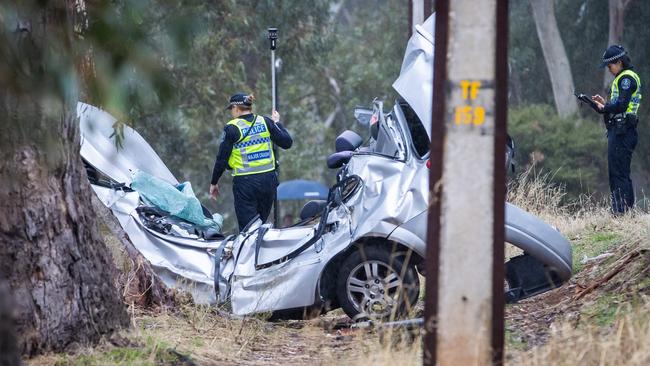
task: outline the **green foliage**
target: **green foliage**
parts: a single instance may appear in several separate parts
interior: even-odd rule
[[[584,266],[581,261],[586,257],[591,258],[603,254],[616,245],[621,241],[621,236],[614,232],[595,231],[589,233],[584,237],[575,242],[573,246],[573,269],[574,273],[581,271]]]
[[[207,2],[195,0],[126,0],[87,2],[87,9],[76,10],[74,33],[48,34],[45,69],[34,75],[24,72],[26,56],[17,54],[14,34],[18,10],[44,7],[43,2],[32,0],[15,5],[0,4],[0,35],[4,45],[0,50],[0,82],[24,90],[46,90],[73,102],[81,92],[81,99],[105,108],[122,122],[131,123],[152,145],[179,180],[191,180],[198,195],[212,210],[224,213],[227,228],[235,227],[229,176],[220,181],[222,196],[216,203],[207,199],[209,179],[222,131],[230,116],[222,109],[231,93],[242,91],[256,94],[255,112],[268,115],[271,111],[270,53],[266,30],[270,25],[280,28],[277,55],[284,63],[278,75],[280,113],[295,141],[293,148],[280,154],[282,180],[304,178],[333,183],[333,174],[325,166],[325,159],[333,149],[332,139],[346,128],[365,134],[351,116],[355,105],[369,105],[374,97],[384,98],[388,110],[396,96],[391,86],[398,74],[408,37],[407,8],[402,1],[367,0],[345,1],[250,0]],[[552,90],[528,1],[510,2],[509,64],[510,68],[510,104],[509,131],[516,140],[519,169],[531,165],[554,173],[553,180],[566,186],[568,200],[582,193],[607,195],[606,141],[601,123],[592,111],[584,107],[576,120],[557,118],[552,107]],[[556,2],[556,16],[572,69],[577,90],[587,93],[601,93],[603,70],[596,67],[607,42],[607,0],[560,0]],[[644,46],[648,37],[646,23],[650,10],[642,1],[632,1],[626,14],[623,40],[641,77],[650,69],[650,51]],[[644,127],[649,114],[641,106],[640,142],[633,160],[633,177],[638,191],[650,182],[650,160],[641,158],[650,155],[650,129]],[[92,73],[84,72],[84,60],[92,59]],[[121,125],[115,126],[119,144]]]
[[[575,198],[582,193],[590,194],[599,191],[604,193],[607,189],[607,158],[605,130],[601,122],[589,119],[583,119],[578,117],[565,119],[558,117],[553,108],[547,105],[536,105],[528,107],[509,110],[508,131],[515,141],[516,151],[516,160],[519,169],[523,170],[532,165],[537,169],[552,172],[554,181],[565,185],[568,199]]]
[[[608,9],[607,0],[559,0],[555,6],[555,15],[567,55],[569,59],[576,89],[585,93],[601,93],[604,71],[597,67],[603,52],[607,46],[608,30]],[[510,1],[510,17],[509,52],[511,99],[511,104],[518,106],[532,104],[553,103],[553,96],[550,81],[540,43],[538,39],[529,1]],[[629,9],[628,18],[637,17]],[[639,52],[644,52],[645,47],[639,47]]]
[[[404,4],[393,1],[366,0],[350,2],[335,14],[334,23],[336,40],[331,60],[328,64],[328,70],[342,89],[339,98],[343,105],[342,118],[351,119],[353,108],[357,105],[368,105],[376,97],[384,99],[389,107],[397,96],[390,86],[399,74],[401,63],[409,36],[407,32],[408,22]]]
[[[3,47],[0,47],[0,81],[5,89],[17,94],[36,93],[59,99],[75,99],[77,95],[77,86],[76,73],[73,66],[75,60],[68,42],[72,36],[64,27],[52,26],[47,32],[43,32],[34,24],[38,16],[43,14],[42,9],[47,8],[51,17],[59,22],[51,22],[57,25],[64,23],[60,18],[56,19],[56,11],[61,10],[52,5],[48,7],[40,2],[33,0],[27,0],[22,2],[0,3],[0,37]]]
[[[603,86],[604,69],[597,68],[603,52],[608,45],[608,0],[556,0],[555,5],[555,15],[572,71],[575,88],[579,91],[589,95],[597,94],[606,95]],[[539,104],[553,104],[553,97],[550,80],[539,41],[537,36],[529,1],[510,1],[509,58],[510,106],[516,108]],[[629,53],[636,70],[644,81],[650,74],[650,50],[646,45],[650,33],[647,26],[647,20],[650,16],[650,7],[645,1],[635,0],[630,3],[625,14],[622,43]],[[650,182],[650,160],[643,158],[650,155],[650,129],[645,127],[646,121],[650,121],[649,109],[642,106],[640,110],[639,141],[632,160],[632,178],[638,195]],[[605,196],[609,191],[606,182],[606,176],[602,176],[602,184],[587,187],[581,192],[592,192],[596,190]],[[584,117],[598,119],[596,115],[590,108],[582,108],[581,113]],[[595,155],[606,157],[604,150],[590,150]],[[563,166],[566,161],[552,163],[556,166]],[[574,193],[581,190],[568,188],[569,193]],[[555,180],[562,183],[562,173]],[[567,187],[574,185],[567,181]],[[550,110],[550,114],[555,114],[554,110]],[[594,129],[600,130],[594,123]]]
[[[270,26],[278,26],[280,37],[276,57],[283,59],[283,68],[278,75],[281,118],[296,140],[292,150],[279,156],[291,162],[283,172],[283,179],[298,175],[294,169],[301,169],[305,177],[317,178],[309,168],[317,165],[317,159],[325,154],[321,141],[315,141],[322,118],[313,113],[326,98],[316,96],[327,92],[318,88],[320,65],[329,48],[327,26],[329,1],[298,3],[290,1],[227,1],[208,4],[202,1],[160,2],[154,15],[147,19],[143,27],[155,43],[154,54],[164,60],[165,73],[172,82],[174,92],[170,101],[153,106],[137,105],[132,108],[129,118],[160,155],[179,180],[191,180],[198,195],[211,209],[224,214],[226,229],[234,227],[230,178],[226,176],[220,180],[222,194],[217,205],[207,199],[207,190],[222,131],[230,116],[223,108],[231,94],[241,91],[256,94],[255,113],[271,115],[270,52],[266,29]],[[158,37],[172,20],[181,24],[188,23],[193,25],[191,35],[182,54],[175,52],[164,38]]]
[[[536,30],[529,1],[509,1],[509,19],[510,25],[508,52],[509,73],[510,105],[519,106],[530,104],[553,103],[553,98],[550,80],[544,61],[541,46],[537,38]]]
[[[571,64],[574,82],[577,90],[589,94],[602,93],[602,89],[604,70],[598,67],[603,51],[607,48],[608,24],[604,20],[608,13],[608,5],[606,0],[576,1],[565,0],[557,2],[556,13],[558,25],[561,31],[564,45]],[[587,113],[591,113],[590,109]]]
[[[81,365],[85,366],[102,365],[150,365],[173,364],[183,364],[191,359],[170,348],[169,344],[163,341],[155,339],[149,335],[146,339],[145,344],[140,347],[117,347],[104,350],[96,351],[92,353],[75,356],[63,356],[53,364],[58,366],[71,365]]]
[[[528,344],[518,335],[516,331],[506,328],[505,333],[505,343],[506,349],[511,350],[525,350]]]
[[[48,2],[28,0],[10,4],[0,3],[0,39],[4,45],[0,51],[0,81],[14,92],[41,94],[65,101],[72,110],[78,99],[102,107],[118,118],[115,131],[116,145],[121,143],[123,129],[121,125],[126,121],[130,110],[137,106],[151,106],[168,101],[174,88],[154,48],[161,43],[166,44],[171,58],[175,53],[183,51],[194,28],[182,11],[177,11],[178,17],[161,19],[153,9],[157,9],[155,1],[126,0],[89,2],[83,1],[71,5],[65,2]],[[44,34],[40,34],[40,14],[45,14],[49,18],[56,19]],[[153,18],[157,20],[157,42],[153,42],[148,30]]]
[[[370,0],[343,3],[339,8],[332,7],[333,1],[323,0],[307,2],[285,1],[227,1],[210,4],[180,1],[160,3],[155,13],[144,20],[143,28],[149,30],[149,36],[157,45],[152,47],[158,58],[165,60],[166,76],[173,81],[172,99],[156,106],[136,105],[132,108],[129,118],[138,130],[152,145],[179,180],[191,180],[196,193],[210,209],[224,214],[226,230],[233,228],[235,223],[231,192],[231,180],[227,172],[219,182],[222,194],[216,203],[207,199],[207,190],[222,131],[230,116],[223,109],[230,95],[239,91],[256,94],[255,112],[270,115],[271,107],[270,52],[266,29],[276,25],[280,31],[276,56],[284,62],[278,73],[279,107],[283,122],[294,138],[294,145],[289,151],[280,151],[281,180],[303,178],[332,183],[333,175],[325,166],[326,157],[334,150],[332,140],[343,130],[356,128],[351,109],[358,104],[369,105],[374,97],[395,98],[390,85],[397,78],[406,41],[406,17],[394,15],[407,11],[398,3]],[[164,31],[160,27],[179,17],[188,17],[194,29],[183,55],[171,52],[157,35]],[[183,5],[184,12],[178,12],[179,3]]]
[[[581,312],[583,317],[592,320],[600,327],[606,327],[612,325],[616,319],[620,317],[620,305],[622,302],[622,296],[608,293],[609,294],[602,294],[595,302],[590,305],[585,307]]]
[[[118,123],[126,123],[134,110],[157,109],[161,104],[166,105],[173,100],[176,85],[166,69],[167,61],[173,59],[182,59],[188,48],[192,36],[200,25],[191,21],[196,14],[177,3],[166,2],[167,10],[173,11],[176,16],[166,17],[162,15],[162,8],[156,0],[139,1],[135,0],[123,0],[114,2],[99,2],[88,7],[89,24],[78,47],[82,51],[89,50],[93,61],[94,77],[88,79],[86,102],[98,105],[109,111],[118,119]],[[116,142],[119,143],[122,135],[118,124],[116,130]],[[160,56],[159,50],[164,50],[164,57]]]

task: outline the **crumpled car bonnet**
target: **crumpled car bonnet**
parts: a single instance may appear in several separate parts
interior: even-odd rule
[[[435,25],[435,14],[433,14],[421,25],[415,25],[415,31],[408,42],[399,76],[392,86],[411,107],[421,120],[430,138],[431,134],[432,87],[433,79],[434,45],[434,39],[433,32]]]

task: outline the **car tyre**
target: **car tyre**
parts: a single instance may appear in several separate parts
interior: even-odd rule
[[[401,318],[409,314],[418,300],[420,287],[418,275],[414,264],[410,264],[411,253],[399,252],[393,252],[391,246],[366,246],[361,246],[343,261],[337,280],[337,295],[339,303],[346,314],[355,321],[372,320],[382,321]]]

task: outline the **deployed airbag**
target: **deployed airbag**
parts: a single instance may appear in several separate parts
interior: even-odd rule
[[[199,201],[196,197],[189,182],[185,182],[175,186],[161,179],[155,177],[142,171],[137,171],[132,178],[131,188],[139,193],[141,198],[146,204],[154,206],[174,216],[203,227],[209,227],[221,231],[223,219],[221,215],[215,213],[212,218],[208,218],[203,214],[203,210]]]

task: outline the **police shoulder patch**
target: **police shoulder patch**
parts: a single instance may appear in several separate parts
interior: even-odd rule
[[[629,78],[623,78],[621,82],[621,88],[624,89],[629,89],[631,85],[631,82]]]

